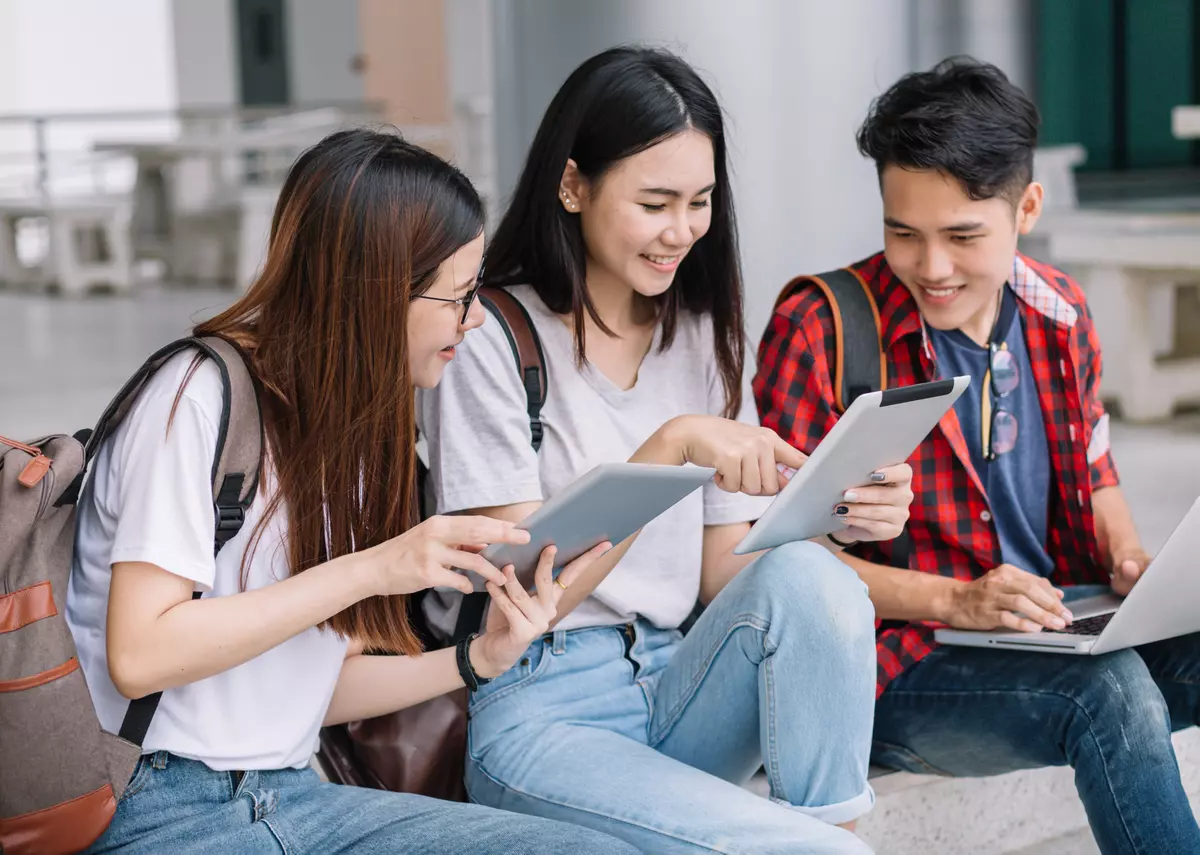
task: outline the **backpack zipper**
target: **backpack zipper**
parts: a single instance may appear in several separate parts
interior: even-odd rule
[[[42,482],[46,474],[50,471],[52,459],[46,456],[39,448],[0,436],[0,443],[29,454],[32,458],[26,465],[18,477],[18,482],[23,486],[31,488]]]

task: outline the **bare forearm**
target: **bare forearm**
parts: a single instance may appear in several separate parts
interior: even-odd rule
[[[368,570],[351,555],[325,563],[277,583],[235,595],[181,601],[150,621],[132,620],[129,615],[115,614],[120,602],[132,602],[131,598],[110,595],[108,648],[109,668],[115,685],[126,697],[139,697],[214,676],[250,660],[372,594]],[[114,585],[137,585],[139,572],[162,572],[151,565],[114,565]]]
[[[700,597],[701,602],[707,605],[747,566],[767,551],[763,550],[742,555],[735,554],[734,549],[749,533],[752,523],[742,523],[705,527]],[[841,553],[842,547],[832,542],[828,537],[820,536],[809,541],[837,554]]]
[[[627,552],[640,533],[639,530],[599,558],[572,583],[563,594],[557,605],[557,614],[551,626],[555,625],[588,597],[611,572]]]
[[[465,686],[457,670],[454,648],[447,648],[412,657],[397,655],[354,655],[347,657],[340,674],[324,721],[324,725],[332,725],[386,714],[411,707]]]
[[[723,557],[715,565],[703,568],[702,572],[699,599],[705,605],[709,604],[742,570],[763,553],[757,552],[744,555],[736,555],[731,552]]]
[[[857,572],[867,586],[877,616],[881,619],[911,621],[929,620],[945,622],[952,609],[952,600],[955,590],[965,584],[949,577],[875,564],[842,551],[838,557]]]
[[[1119,487],[1106,487],[1095,492],[1092,497],[1092,504],[1095,520],[1095,529],[1097,540],[1104,555],[1109,556],[1115,553],[1140,547],[1140,542],[1129,506]]]

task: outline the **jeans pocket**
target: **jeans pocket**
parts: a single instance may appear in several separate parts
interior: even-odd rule
[[[119,805],[139,792],[147,785],[153,770],[153,754],[145,754],[140,757],[130,778],[118,802]]]
[[[532,683],[544,674],[553,658],[550,649],[552,643],[551,636],[544,636],[530,645],[518,663],[488,684],[471,694],[469,704],[469,715],[474,716],[500,699]]]

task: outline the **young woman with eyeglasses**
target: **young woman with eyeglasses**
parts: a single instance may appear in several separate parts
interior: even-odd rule
[[[493,677],[512,666],[555,614],[557,587],[548,583],[552,555],[543,556],[539,594],[532,596],[477,554],[482,544],[528,540],[509,523],[477,516],[416,520],[413,389],[436,386],[458,343],[484,319],[471,301],[484,244],[482,203],[464,176],[439,158],[386,132],[348,131],[332,135],[302,155],[289,173],[277,205],[266,266],[253,287],[230,308],[196,328],[197,335],[221,336],[241,347],[258,385],[266,440],[261,484],[240,533],[213,556],[212,461],[222,409],[222,386],[214,363],[178,356],[155,375],[122,425],[101,449],[79,505],[79,529],[67,614],[101,724],[116,733],[131,698],[162,692],[139,762],[109,828],[89,852],[536,853],[633,851],[619,841],[585,829],[465,804],[322,783],[309,765],[320,726],[402,709],[465,685],[452,649],[423,654],[405,616],[408,595],[436,585],[468,590],[469,582],[450,568],[467,568],[485,577],[498,617],[467,651],[471,668]],[[587,571],[590,555],[567,568],[568,577]],[[364,648],[400,656],[363,655]]]

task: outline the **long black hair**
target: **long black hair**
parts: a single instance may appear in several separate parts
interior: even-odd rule
[[[565,211],[559,201],[559,187],[568,158],[574,160],[581,174],[593,184],[620,161],[691,128],[709,137],[713,144],[716,184],[711,196],[712,213],[710,229],[682,260],[671,288],[655,299],[662,328],[661,349],[673,343],[680,309],[711,316],[716,357],[725,392],[727,417],[740,410],[745,348],[742,283],[734,211],[728,179],[722,112],[712,91],[687,63],[667,50],[619,46],[592,57],[576,69],[557,92],[541,122],[510,205],[488,249],[484,283],[502,286],[529,283],[552,312],[573,315],[578,361],[585,359],[584,311],[602,331],[608,332],[588,295],[585,278],[587,252],[578,218]]]

